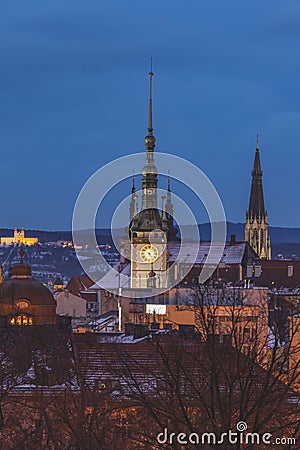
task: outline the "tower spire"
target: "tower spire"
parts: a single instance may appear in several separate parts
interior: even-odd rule
[[[150,135],[152,136],[153,129],[152,116],[152,79],[154,74],[152,71],[152,56],[151,58],[150,68],[149,77],[150,84],[149,95],[149,101],[148,120],[148,135]]]
[[[253,216],[261,217],[265,214],[264,197],[263,193],[262,176],[263,175],[261,167],[259,147],[258,146],[258,134],[257,136],[256,145],[256,149],[253,168],[252,173],[252,179],[250,199],[249,206],[249,214]]]
[[[173,222],[173,206],[171,196],[171,186],[170,175],[170,171],[168,171],[168,175],[167,194],[167,201],[165,207],[168,219],[172,219],[172,224]]]
[[[162,218],[158,209],[157,187],[158,185],[158,171],[155,165],[154,160],[155,137],[153,135],[152,108],[152,83],[153,79],[152,64],[152,59],[149,74],[149,86],[150,90],[149,99],[148,124],[148,132],[145,138],[146,154],[146,163],[142,170],[142,198],[141,207],[136,220],[135,220],[131,229],[150,232],[155,229],[161,229],[165,231],[167,230],[167,226],[165,222],[162,222]]]
[[[132,179],[132,188],[131,193],[130,212],[130,221],[136,220],[138,212],[138,197],[136,193],[135,180],[135,174],[133,170]]]
[[[265,209],[262,178],[263,173],[261,167],[258,134],[256,135],[256,147],[253,170],[252,171],[252,175],[251,190],[248,210],[246,214],[245,238],[261,258],[267,259],[271,259],[271,251],[269,234],[268,229],[268,215]]]
[[[170,171],[168,171],[167,192],[167,200],[165,205],[165,209],[167,218],[168,230],[168,237],[170,241],[176,241],[178,240],[177,235],[176,237],[178,231],[174,224],[174,218],[173,220],[174,212],[174,207],[172,202],[171,185]]]
[[[154,74],[152,70],[152,59],[151,57],[150,71],[148,75],[149,75],[149,95],[148,118],[148,132],[146,138],[145,136],[146,152],[146,158],[147,164],[149,164],[153,165],[154,163],[154,157],[153,153],[154,151],[156,138],[153,135],[153,113],[152,96],[153,92],[152,81]]]
[[[149,99],[148,122],[148,132],[145,138],[146,154],[146,164],[142,171],[142,192],[143,190],[142,199],[142,210],[152,208],[157,209],[157,178],[158,172],[156,166],[155,168],[154,159],[155,138],[153,135],[152,103],[152,81],[153,77],[152,66],[152,57],[151,62],[149,76]]]
[[[132,194],[136,192],[135,181],[135,173],[133,169],[132,180]]]

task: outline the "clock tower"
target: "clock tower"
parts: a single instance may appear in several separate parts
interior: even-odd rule
[[[167,251],[168,225],[167,217],[165,212],[160,213],[158,209],[157,195],[158,173],[154,160],[155,138],[153,134],[152,117],[152,79],[154,74],[151,69],[149,74],[150,84],[149,110],[148,113],[148,132],[145,138],[146,154],[146,162],[142,172],[142,201],[141,210],[131,217],[131,223],[129,228],[131,248],[131,288],[161,288],[166,287]]]

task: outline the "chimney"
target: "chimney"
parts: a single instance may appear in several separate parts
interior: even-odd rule
[[[132,323],[126,323],[124,324],[125,328],[125,336],[128,336],[133,335],[134,328],[134,324]]]
[[[57,322],[58,328],[65,329],[71,329],[72,327],[72,318],[68,316],[60,315],[58,315],[57,318]]]
[[[190,324],[179,324],[179,332],[182,333],[187,334],[191,334],[195,333],[195,326]]]
[[[230,243],[228,244],[233,245],[234,245],[238,242],[236,240],[236,236],[235,234],[231,234],[230,239]]]
[[[149,330],[148,325],[143,323],[138,323],[140,324],[134,324],[133,331],[133,338],[135,339],[142,338],[148,335],[149,335]]]

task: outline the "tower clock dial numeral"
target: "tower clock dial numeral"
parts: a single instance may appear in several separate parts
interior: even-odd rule
[[[145,244],[140,250],[140,256],[142,261],[145,262],[150,263],[154,263],[158,258],[158,249],[152,244]]]

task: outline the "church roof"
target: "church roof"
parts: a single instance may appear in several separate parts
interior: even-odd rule
[[[25,253],[21,246],[20,253],[20,263],[16,264],[12,267],[11,277],[4,281],[0,286],[0,304],[13,304],[19,300],[28,300],[31,305],[46,306],[55,306],[56,304],[52,293],[41,283],[32,278],[31,267],[23,262],[24,253]]]
[[[56,304],[52,294],[43,284],[39,282],[32,278],[19,279],[17,278],[9,278],[3,282],[0,286],[0,304],[11,304],[21,299],[29,300],[32,305],[39,306],[55,306]]]

